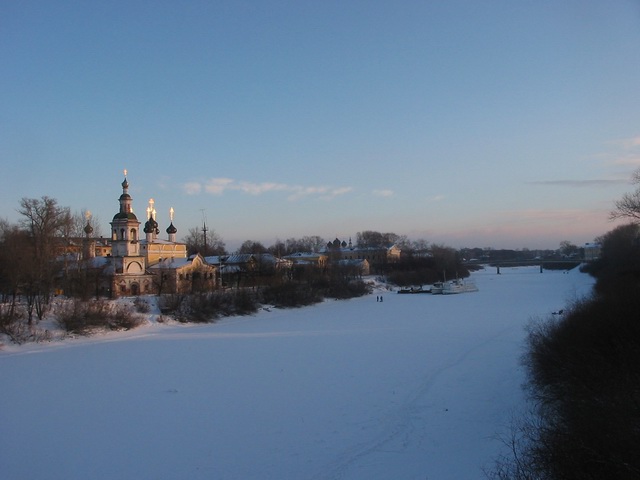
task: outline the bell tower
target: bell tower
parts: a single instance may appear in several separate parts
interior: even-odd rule
[[[140,223],[133,212],[132,205],[132,199],[128,192],[129,184],[126,175],[128,171],[124,170],[125,177],[122,183],[122,193],[119,199],[120,210],[113,218],[111,225],[111,235],[112,255],[114,262],[115,274],[122,274],[137,275],[144,274],[146,266],[145,260],[140,251],[139,232]]]
[[[116,257],[135,256],[140,255],[139,244],[139,229],[140,223],[133,212],[132,205],[132,199],[128,192],[129,184],[126,177],[127,171],[124,170],[125,178],[121,185],[123,193],[119,198],[120,209],[111,222],[112,242],[112,256]]]

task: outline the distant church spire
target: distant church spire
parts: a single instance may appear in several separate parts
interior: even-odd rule
[[[95,257],[95,242],[92,238],[92,234],[94,230],[91,224],[91,214],[88,210],[85,215],[87,222],[86,226],[84,227],[85,237],[83,240],[83,259],[87,260]]]

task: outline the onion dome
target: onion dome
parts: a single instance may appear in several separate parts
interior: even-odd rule
[[[94,230],[90,223],[86,223],[88,224],[84,227],[84,232],[88,235],[90,235]]]
[[[177,233],[177,229],[172,222],[166,230],[167,233],[169,234],[173,234]]]
[[[142,230],[146,233],[156,233],[156,235],[159,231],[158,228],[158,224],[153,217],[150,217],[148,221],[146,222],[145,223],[144,230]]]

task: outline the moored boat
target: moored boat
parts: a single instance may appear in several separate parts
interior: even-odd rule
[[[433,284],[430,290],[432,294],[442,294],[444,288],[445,282],[442,282],[438,281]]]
[[[399,289],[397,292],[399,294],[408,294],[427,293],[431,293],[431,290],[426,290],[422,288],[422,286],[418,287],[415,287]]]
[[[456,279],[445,283],[442,290],[442,294],[456,294],[461,293],[474,292],[479,291],[477,287],[474,282],[469,281],[465,281],[460,279]]]

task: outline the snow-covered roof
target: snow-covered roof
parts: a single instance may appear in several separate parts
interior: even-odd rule
[[[280,259],[269,253],[265,253],[263,254],[236,254],[213,256],[205,257],[205,261],[210,264],[216,265],[220,265],[224,264],[228,265],[233,264],[245,264],[253,260],[258,262],[276,264]]]
[[[339,252],[343,253],[348,252],[374,252],[389,251],[393,249],[401,250],[396,244],[388,246],[372,247],[360,247],[356,246],[338,247],[330,247],[332,248],[325,247],[320,251],[325,254],[329,254],[333,252]]]
[[[88,260],[88,263],[91,268],[100,268],[111,263],[111,259],[114,257],[110,257],[98,256],[100,257],[95,257]]]
[[[366,259],[343,259],[338,261],[338,265],[345,266],[355,266],[360,267],[369,263]]]
[[[192,263],[193,259],[192,258],[186,259],[188,258],[177,258],[171,257],[164,259],[160,260],[159,262],[149,267],[151,269],[174,269],[183,267]]]
[[[219,269],[222,274],[237,273],[242,271],[242,269],[237,265],[220,265]]]
[[[284,256],[284,258],[291,259],[316,259],[321,256],[327,256],[323,253],[311,252],[296,252],[291,254]]]

